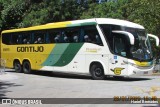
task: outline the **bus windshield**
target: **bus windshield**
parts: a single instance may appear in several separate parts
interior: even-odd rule
[[[123,29],[126,31],[132,33],[135,38],[135,44],[132,46],[130,46],[130,50],[131,54],[134,59],[139,59],[137,60],[144,61],[149,60],[153,58],[151,47],[150,42],[144,29],[127,28],[126,28]]]
[[[121,26],[115,25],[110,25],[102,24],[104,25],[100,25],[102,31],[105,36],[107,42],[112,53],[125,57],[126,57],[130,59],[134,59],[140,61],[149,61],[153,59],[153,57],[150,42],[146,33],[145,29],[132,28],[128,27]],[[122,31],[126,31],[132,33],[135,39],[135,43],[134,45],[130,45],[129,40],[126,36],[118,34],[111,32],[115,30]],[[118,53],[117,51],[118,48]]]

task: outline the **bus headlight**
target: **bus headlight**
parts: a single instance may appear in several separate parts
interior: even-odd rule
[[[129,61],[122,61],[126,64],[128,64],[137,68],[139,67],[136,65],[136,64],[128,62]]]

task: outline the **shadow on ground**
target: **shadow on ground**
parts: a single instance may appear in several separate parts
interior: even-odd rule
[[[144,107],[160,107],[160,104],[156,105],[158,106],[141,106]]]
[[[58,78],[73,79],[79,79],[92,80],[92,77],[91,76],[81,75],[74,74],[62,73],[56,72],[52,73],[54,72],[44,71],[33,71],[32,74],[28,74],[30,75],[34,75],[45,76]],[[115,77],[106,76],[105,80],[110,81],[119,81],[130,82],[134,81],[132,82],[137,81],[141,81],[152,80],[152,78],[143,78],[145,77],[141,78],[129,78]],[[7,71],[5,72],[10,72],[17,73],[15,71]]]
[[[0,81],[0,99],[5,98],[7,98],[5,94],[9,92],[13,92],[12,91],[8,91],[9,86],[10,87],[14,87],[21,86],[23,85],[18,85],[14,83],[10,83],[5,81]],[[0,101],[1,103],[1,99]]]

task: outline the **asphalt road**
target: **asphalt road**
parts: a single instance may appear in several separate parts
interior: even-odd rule
[[[39,72],[37,71],[32,74],[15,73],[13,70],[6,70],[6,74],[0,74],[0,98],[4,97],[7,98],[110,98],[125,96],[138,96],[142,98],[146,96],[146,97],[150,97],[155,96],[159,98],[160,98],[160,76],[146,76],[142,77],[134,78],[116,79],[112,77],[108,77],[104,80],[92,80],[91,77],[83,76],[72,75],[60,74],[48,72]],[[103,106],[107,107],[103,104],[94,104],[96,105],[90,104],[78,104],[74,105],[66,104],[56,104],[55,106],[67,107],[70,106],[79,106],[77,107],[85,106],[89,107],[98,106]],[[131,107],[135,107],[135,105],[129,104],[124,104],[122,105],[117,105],[119,106],[126,107],[130,106]],[[141,104],[136,104],[136,106],[143,107],[149,107],[147,103],[147,105]],[[29,107],[30,105],[16,105],[17,106],[15,107],[20,106]],[[107,106],[112,106],[113,107],[117,106],[116,104],[112,105],[107,104]],[[152,105],[155,107],[160,107],[160,105],[154,104]],[[32,105],[33,106],[39,107],[39,105]],[[48,104],[44,106],[53,106]],[[9,106],[15,106],[15,105],[6,105]],[[1,106],[3,107],[5,105],[0,105]],[[43,106],[45,105],[40,105]]]

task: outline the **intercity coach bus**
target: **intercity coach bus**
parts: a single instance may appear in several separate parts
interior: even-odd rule
[[[53,23],[25,28],[16,29],[10,30],[6,30],[2,31],[1,38],[1,58],[6,59],[6,67],[10,68],[14,68],[16,72],[20,72],[29,73],[34,70],[39,70],[56,72],[67,73],[80,74],[91,75],[93,79],[104,79],[105,76],[126,77],[151,74],[154,67],[153,62],[153,58],[151,46],[149,39],[150,36],[156,40],[156,45],[159,45],[159,40],[156,36],[146,33],[144,27],[138,24],[123,20],[116,19],[102,18],[97,18],[93,19],[89,19],[70,21]]]

